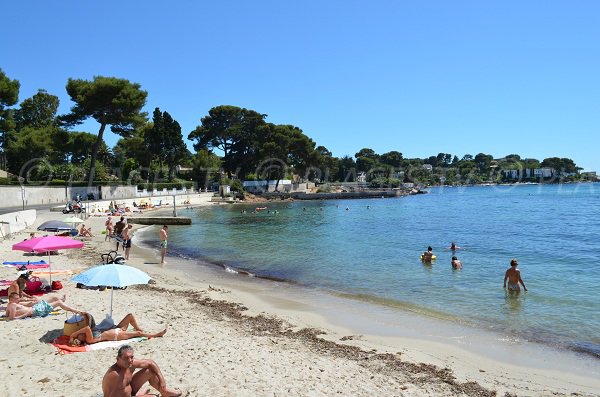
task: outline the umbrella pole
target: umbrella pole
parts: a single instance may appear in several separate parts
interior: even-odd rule
[[[48,251],[48,255],[49,259],[48,263],[49,265],[49,274],[50,286],[52,286],[52,270],[51,266],[50,251]]]
[[[111,303],[110,312],[110,316],[112,319],[113,303],[113,297],[114,287],[111,287]]]

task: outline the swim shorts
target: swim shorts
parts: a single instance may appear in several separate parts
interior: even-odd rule
[[[167,247],[167,240],[162,240],[160,244],[161,248],[166,249]]]
[[[127,239],[129,240],[124,240],[123,243],[122,242],[124,248],[131,248],[131,239]]]
[[[520,288],[518,283],[516,283],[514,284],[509,282],[508,285],[508,290],[511,291],[520,291]]]
[[[37,303],[33,306],[33,315],[36,317],[44,317],[54,310],[54,308],[49,304],[45,301],[42,300]]]

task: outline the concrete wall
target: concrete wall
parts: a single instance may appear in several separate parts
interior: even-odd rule
[[[22,190],[21,186],[0,186],[0,206],[5,207],[15,207],[23,205],[22,195],[22,191],[24,191],[25,199],[25,205],[31,205],[50,204],[54,203],[58,204],[65,203],[67,195],[67,189],[64,187],[33,187],[25,186],[23,190]]]
[[[7,238],[12,233],[18,232],[23,230],[30,226],[35,222],[37,214],[37,210],[27,210],[23,211],[19,211],[11,213],[0,215],[0,238]]]
[[[125,198],[136,197],[137,191],[137,186],[100,186],[101,193],[101,197],[96,197],[96,199],[102,198],[104,200],[109,200],[120,199]]]
[[[17,207],[23,205],[22,194],[24,190],[25,202],[25,206],[30,205],[53,204],[64,204],[68,200],[76,199],[77,195],[83,200],[87,200],[89,194],[93,194],[94,199],[112,200],[148,196],[166,196],[174,193],[172,190],[168,191],[165,189],[158,191],[148,192],[145,194],[138,192],[136,186],[111,186],[79,187],[47,186],[29,186],[25,185],[22,190],[22,186],[0,186],[0,207]],[[194,194],[193,190],[184,190],[175,190],[176,195],[187,194]]]

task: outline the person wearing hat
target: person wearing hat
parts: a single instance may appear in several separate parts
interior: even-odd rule
[[[13,293],[17,293],[20,299],[24,301],[32,301],[37,302],[38,300],[37,298],[26,293],[24,291],[27,281],[29,281],[29,277],[33,271],[20,271],[17,279],[10,284],[8,291],[8,297]]]

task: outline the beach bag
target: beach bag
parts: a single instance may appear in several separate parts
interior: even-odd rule
[[[79,315],[75,315],[68,319],[64,323],[64,335],[69,336],[75,332],[89,325],[92,330],[95,326],[94,318],[89,314],[83,315],[85,316]]]
[[[30,277],[28,281],[26,283],[25,289],[27,293],[35,293],[40,292],[41,289],[43,284],[41,280],[37,277],[33,276],[35,277]]]
[[[53,281],[51,286],[52,290],[59,290],[63,288],[63,286],[61,282],[57,280],[56,280],[54,281]]]

